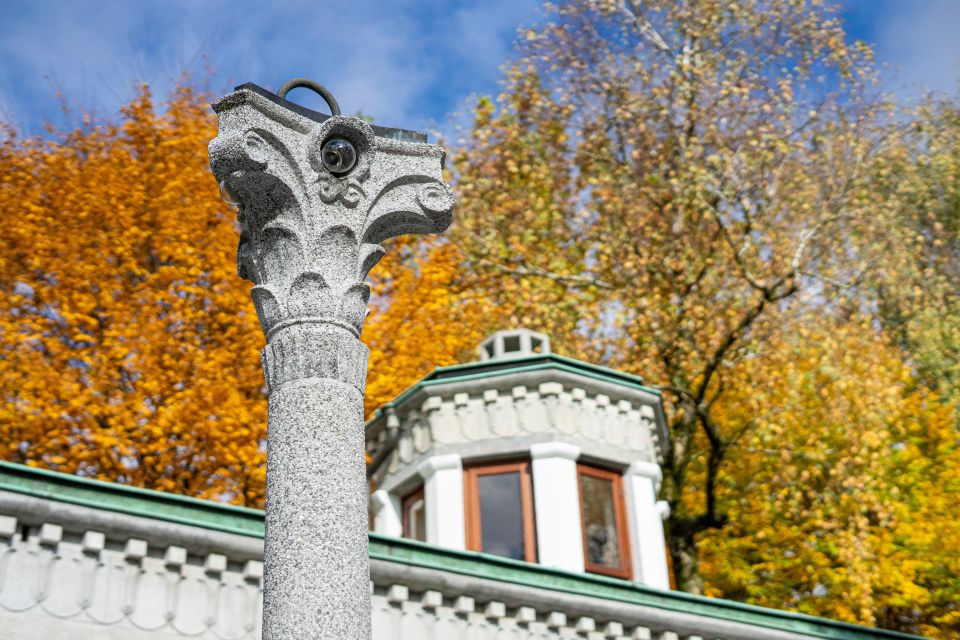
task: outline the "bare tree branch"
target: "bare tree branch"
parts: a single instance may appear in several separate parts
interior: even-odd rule
[[[640,34],[657,50],[672,56],[672,50],[659,33],[653,26],[644,16],[643,4],[642,0],[624,0],[622,7],[623,11],[636,21]]]

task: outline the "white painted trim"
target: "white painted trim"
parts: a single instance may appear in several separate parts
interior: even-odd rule
[[[624,475],[640,475],[652,479],[658,488],[663,478],[661,467],[655,463],[644,461],[635,461],[629,466]]]
[[[538,558],[540,564],[574,572],[585,571],[576,461],[580,454],[580,448],[564,442],[547,442],[535,444],[530,447],[537,532]]]
[[[626,496],[633,562],[634,580],[647,586],[666,590],[670,588],[667,564],[665,539],[662,521],[664,516],[662,507],[657,500],[657,485],[662,477],[659,466],[645,461],[638,461],[630,465],[624,476],[624,487]]]
[[[400,538],[403,534],[401,503],[399,497],[391,494],[382,488],[371,494],[371,504],[373,508],[374,522],[374,532]]]
[[[670,517],[671,511],[670,505],[667,501],[661,500],[656,503],[657,510],[659,513],[662,521],[666,521]]]
[[[427,542],[454,549],[466,550],[465,530],[464,483],[461,457],[456,453],[430,457],[421,463],[418,470],[424,481],[426,532]]]
[[[746,623],[730,617],[715,617],[678,608],[621,602],[584,593],[540,588],[446,570],[377,559],[371,559],[371,574],[374,584],[380,587],[374,596],[374,638],[441,638],[445,640],[490,640],[507,637],[515,630],[518,622],[532,626],[529,630],[521,629],[523,638],[585,638],[568,629],[562,629],[586,616],[599,620],[619,622],[632,638],[686,638],[693,636],[742,640],[813,640],[813,636],[759,623]],[[414,597],[402,607],[389,606],[384,593],[394,584],[406,584],[413,593],[435,593],[446,603],[443,618],[435,608],[427,607],[424,613]],[[475,603],[503,602],[514,620],[491,620],[469,614],[484,607]],[[461,625],[446,627],[450,632],[438,635],[437,630],[459,612]],[[591,632],[587,638],[604,638],[603,633]],[[410,630],[402,636],[397,630]]]
[[[578,460],[581,454],[581,448],[575,445],[557,441],[538,443],[530,445],[530,452],[531,458],[535,460],[543,458],[559,458],[574,461]]]
[[[460,454],[446,454],[428,458],[421,463],[418,468],[418,472],[425,481],[430,479],[433,475],[439,471],[450,470],[455,469],[462,470],[462,460]]]

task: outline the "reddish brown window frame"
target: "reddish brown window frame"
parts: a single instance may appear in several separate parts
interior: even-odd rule
[[[581,518],[582,540],[585,568],[588,572],[626,579],[632,579],[632,567],[622,479],[620,473],[582,464],[577,464],[577,480],[578,496]],[[581,478],[584,475],[612,481],[615,522],[619,546],[621,566],[617,569],[595,564],[589,562],[581,485]]]
[[[485,463],[464,467],[464,481],[466,528],[466,543],[469,550],[482,551],[482,538],[477,478],[482,475],[489,475],[513,472],[519,472],[524,534],[524,561],[529,562],[537,562],[537,556],[533,493],[529,461],[516,461],[504,463]]]
[[[423,485],[402,499],[401,505],[402,523],[402,537],[410,539],[414,539],[410,532],[409,511],[410,504],[418,499],[423,500],[425,506],[424,491]],[[424,532],[424,538],[426,538],[426,532]]]

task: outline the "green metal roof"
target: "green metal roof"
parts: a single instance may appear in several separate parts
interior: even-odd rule
[[[645,385],[641,377],[574,359],[550,353],[506,359],[498,359],[461,364],[436,368],[421,380],[410,387],[390,402],[377,409],[374,415],[380,415],[384,408],[395,406],[421,389],[456,381],[463,382],[506,375],[545,370],[562,371],[660,396],[661,392],[655,388]]]
[[[901,639],[918,638],[912,635],[746,604],[733,601],[649,588],[629,581],[591,574],[569,572],[475,552],[456,551],[405,539],[400,539],[370,534],[370,557],[390,561],[526,586],[679,612],[805,635],[813,638],[855,640]]]
[[[643,378],[613,369],[554,354],[548,353],[527,356],[486,360],[437,368],[425,377],[424,380],[436,380],[458,378],[484,373],[503,372],[519,369],[524,370],[530,366],[548,364],[597,378],[641,388],[656,393],[660,392],[643,386]]]
[[[854,640],[907,639],[915,636],[718,599],[692,595],[681,592],[657,590],[626,581],[596,575],[567,572],[479,553],[456,551],[408,540],[388,537],[370,533],[370,558],[532,587],[732,621],[806,635],[813,638]],[[0,490],[61,502],[254,537],[263,537],[263,511],[83,478],[6,462],[0,462]]]
[[[0,490],[82,506],[200,527],[253,537],[264,537],[263,511],[162,492],[95,480],[33,467],[0,461]]]

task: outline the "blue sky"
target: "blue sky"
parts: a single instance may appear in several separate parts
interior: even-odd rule
[[[0,118],[28,133],[40,132],[45,121],[65,124],[55,92],[60,88],[73,105],[109,117],[132,96],[132,86],[143,80],[155,87],[168,87],[185,69],[202,75],[206,67],[213,69],[212,89],[220,94],[239,82],[252,81],[272,89],[293,76],[306,76],[329,85],[346,113],[364,112],[383,125],[448,131],[457,114],[468,112],[471,95],[496,93],[500,66],[509,57],[516,28],[538,20],[540,0],[291,0],[283,2],[231,0],[0,0]],[[887,83],[908,100],[927,88],[955,92],[960,78],[960,0],[844,0],[844,12],[851,34],[875,44],[879,61],[891,67]],[[309,95],[299,92],[295,99],[310,105]]]

